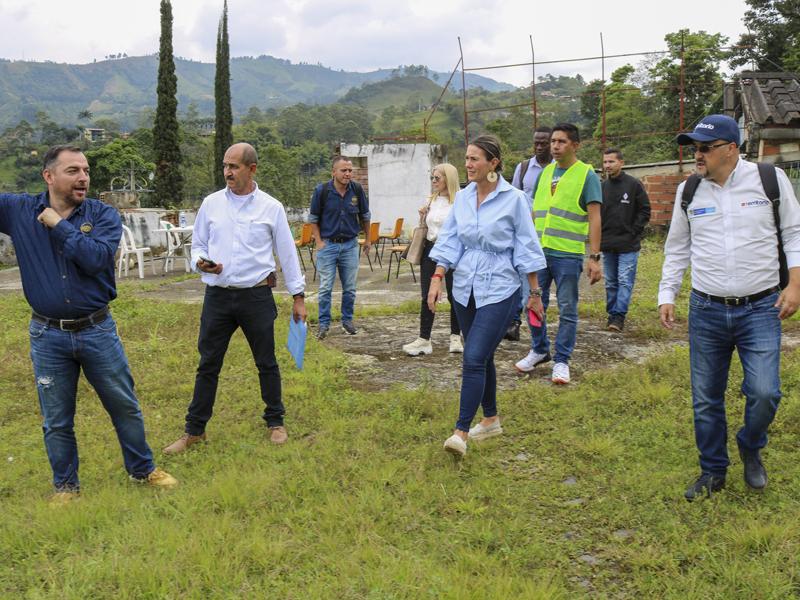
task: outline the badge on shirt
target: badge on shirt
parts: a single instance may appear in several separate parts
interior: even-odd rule
[[[351,200],[351,205],[356,206],[358,205],[358,199],[355,195]]]
[[[94,226],[90,223],[86,222],[80,225],[80,231],[86,234],[90,233],[92,231],[93,227]]]
[[[626,191],[623,195],[621,201],[620,199],[620,203],[630,204],[629,196],[627,192]]]
[[[772,202],[768,199],[757,199],[745,201],[740,203],[740,207],[744,208],[748,208],[764,206],[769,206]]]
[[[707,207],[688,208],[688,212],[689,218],[694,218],[708,216],[713,215],[716,211],[716,207],[712,206]]]

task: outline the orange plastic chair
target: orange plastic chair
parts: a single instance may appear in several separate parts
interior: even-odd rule
[[[369,239],[375,251],[375,255],[380,267],[382,268],[382,264],[380,255],[378,251],[378,242],[380,235],[379,231],[380,227],[380,222],[370,222]],[[367,258],[371,271],[374,271],[372,262],[368,253]],[[365,244],[364,239],[359,239],[359,243],[360,249]]]
[[[384,247],[387,241],[391,241],[393,246],[399,243],[400,238],[402,234],[402,229],[404,222],[404,218],[401,217],[396,220],[393,232],[389,235],[380,235],[379,237],[381,260],[383,256]]]
[[[306,271],[306,267],[302,255],[302,248],[306,248],[308,252],[310,260],[313,266],[315,266],[313,255],[314,246],[314,242],[312,234],[312,227],[310,223],[304,223],[301,230],[300,237],[294,240],[296,246],[303,270]]]

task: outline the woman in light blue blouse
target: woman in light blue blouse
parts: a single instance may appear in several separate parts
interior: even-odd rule
[[[502,339],[508,322],[518,305],[520,293],[520,276],[527,276],[531,291],[526,306],[541,319],[544,312],[536,273],[546,264],[534,227],[529,202],[523,192],[513,187],[500,176],[502,165],[499,141],[493,136],[485,135],[477,138],[468,146],[466,154],[466,169],[469,185],[457,193],[454,205],[429,256],[437,265],[432,278],[428,299],[429,308],[433,311],[442,294],[442,278],[449,269],[454,269],[453,299],[464,338],[463,367],[459,417],[453,435],[443,443],[446,451],[462,456],[466,453],[467,439],[478,440],[502,434],[502,429],[496,406],[496,373],[494,363],[494,352]],[[480,404],[484,418],[475,427],[469,428]]]

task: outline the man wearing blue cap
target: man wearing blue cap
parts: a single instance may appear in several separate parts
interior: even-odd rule
[[[764,489],[768,477],[759,453],[767,442],[767,430],[774,417],[781,397],[779,371],[782,320],[794,314],[800,303],[800,210],[791,184],[782,170],[764,167],[739,158],[739,127],[734,119],[723,115],[712,115],[703,119],[691,133],[678,135],[677,144],[693,145],[697,174],[679,186],[667,241],[658,299],[661,324],[671,330],[674,323],[674,305],[686,267],[691,265],[692,288],[689,301],[689,334],[691,379],[696,443],[700,454],[701,475],[684,493],[688,501],[723,489],[728,465],[726,413],[724,399],[732,353],[736,348],[744,371],[741,389],[746,398],[743,426],[735,436],[743,464],[745,482],[751,489]],[[781,239],[788,267],[788,282],[781,290],[779,262]]]

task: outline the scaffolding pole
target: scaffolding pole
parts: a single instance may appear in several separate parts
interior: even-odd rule
[[[437,109],[453,78],[461,62],[461,58],[457,63],[452,71],[439,96],[435,103],[433,104],[429,113],[423,121],[423,137],[425,142],[427,142],[427,128],[429,123]]]
[[[601,77],[602,81],[601,94],[601,109],[602,127],[601,150],[601,156],[602,158],[602,153],[606,148],[606,93],[605,58],[603,34],[600,31],[601,61]]]
[[[684,116],[685,94],[685,39],[683,31],[681,37],[681,52],[680,56],[681,60],[680,71],[679,113],[679,130],[683,132],[684,126]],[[679,171],[683,171],[683,146],[679,145],[678,154],[679,152]]]
[[[462,82],[463,112],[465,143],[465,147],[469,145],[468,113],[467,110],[467,94],[465,80],[465,67],[462,44],[460,36],[459,35],[458,40],[460,55]]]
[[[531,56],[532,78],[531,87],[532,97],[533,119],[534,131],[538,126],[538,115],[536,95],[536,76],[534,47],[532,39],[532,35],[529,35],[531,50]]]

